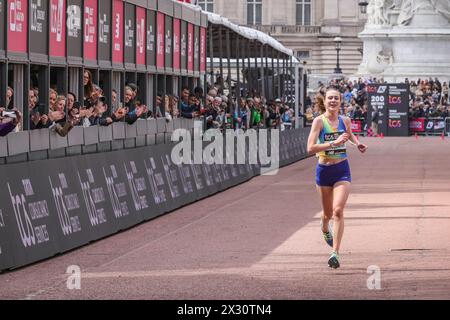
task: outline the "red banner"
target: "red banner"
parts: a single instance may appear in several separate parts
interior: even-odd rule
[[[61,57],[66,57],[66,0],[51,0],[50,3],[50,56]]]
[[[352,126],[352,132],[355,133],[362,133],[363,131],[362,121],[358,120],[353,120],[353,119],[351,120]]]
[[[194,69],[194,27],[190,22],[188,25],[188,71],[193,71]]]
[[[206,28],[202,28],[204,27],[200,28],[200,72],[206,72]]]
[[[97,60],[97,34],[98,12],[98,4],[97,0],[85,0],[84,3],[84,55],[85,59],[92,60]]]
[[[124,5],[122,0],[114,0],[113,5],[113,20],[112,18],[113,39],[112,43],[113,47],[113,62],[118,63],[124,63],[124,53],[123,55],[124,49]]]
[[[25,53],[27,52],[27,45],[28,23],[28,2],[25,0],[8,0],[8,11],[7,13],[9,18],[8,29],[8,49],[9,51]]]
[[[413,132],[425,132],[425,118],[414,118],[410,119],[410,125],[409,123],[410,131]]]
[[[163,13],[159,12],[157,14],[157,51],[156,64],[158,68],[164,68],[165,66],[165,39],[164,35],[165,29],[165,16]]]
[[[174,27],[173,34],[173,68],[176,69],[180,69],[181,65],[179,64],[181,63],[180,46],[181,25],[181,21],[178,19],[174,18],[174,24],[173,22]]]
[[[146,9],[137,6],[136,11],[136,34],[137,32],[136,41],[136,63],[140,65],[146,65]]]

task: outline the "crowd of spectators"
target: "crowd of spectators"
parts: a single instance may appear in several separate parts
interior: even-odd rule
[[[449,89],[448,82],[441,82],[437,79],[433,79],[413,81],[406,79],[406,83],[409,84],[410,92],[410,118],[428,118],[435,117],[446,118],[450,116],[450,110]]]
[[[140,104],[136,99],[137,93],[137,87],[133,84],[128,84],[124,90],[124,104],[118,103],[118,96],[116,91],[112,89],[111,96],[111,107],[106,104],[107,99],[105,94],[101,88],[92,82],[92,75],[87,69],[84,73],[84,95],[80,101],[74,93],[69,92],[67,95],[61,95],[55,89],[50,89],[49,96],[49,102],[48,113],[45,112],[46,108],[39,104],[39,92],[35,88],[29,89],[29,101],[30,129],[50,128],[62,136],[66,136],[71,129],[75,126],[80,126],[87,127],[96,125],[105,126],[110,126],[113,122],[124,121],[130,124],[136,122],[138,118],[149,115],[149,111],[147,107]]]
[[[159,92],[156,95],[154,108],[148,107],[140,102],[138,97],[139,89],[135,84],[129,83],[125,86],[123,94],[123,102],[119,101],[118,92],[114,89],[110,94],[110,105],[106,104],[108,100],[101,87],[93,82],[91,71],[85,70],[83,77],[84,92],[81,99],[71,92],[64,95],[52,88],[48,94],[49,106],[41,102],[39,89],[35,87],[29,89],[28,98],[29,130],[48,128],[64,138],[74,126],[108,126],[115,122],[123,121],[129,124],[135,123],[138,119],[159,118],[165,118],[167,122],[177,118],[195,119],[204,121],[205,129],[225,129],[276,128],[287,129],[295,125],[294,110],[280,99],[268,100],[255,92],[242,97],[237,101],[234,96],[224,94],[226,86],[218,82],[209,86],[206,96],[202,87],[197,87],[192,90],[188,87],[181,88],[180,97]],[[15,130],[21,130],[20,125],[22,116],[13,105],[14,90],[8,87],[7,94],[7,108],[0,108],[0,134],[4,135]]]
[[[341,93],[341,107],[340,114],[356,120],[367,122],[368,112],[368,95],[366,87],[369,82],[359,78],[360,79],[352,81],[347,79],[332,79],[329,83],[325,84],[321,82],[318,83],[318,87],[312,100],[308,97],[305,103],[306,109],[305,115],[308,122],[312,122],[315,118],[321,114],[320,105],[320,99],[323,99],[325,95],[327,86],[332,86],[337,88]]]
[[[341,115],[347,116],[355,120],[368,121],[369,101],[368,102],[367,84],[376,83],[382,84],[387,83],[383,78],[378,79],[374,78],[366,79],[359,78],[358,80],[340,79],[333,79],[327,85],[319,81],[318,86],[313,98],[308,100],[305,104],[307,108],[305,114],[308,122],[312,122],[312,120],[320,114],[318,99],[322,98],[325,94],[326,86],[330,85],[338,88],[342,95]],[[411,118],[421,118],[440,117],[445,119],[450,116],[450,111],[449,88],[448,82],[440,82],[438,78],[420,79],[416,81],[410,81],[407,77],[403,83],[407,84],[409,91],[409,114]]]
[[[289,129],[295,125],[295,113],[291,105],[285,103],[286,97],[269,100],[254,91],[245,94],[237,101],[234,95],[225,95],[231,91],[227,86],[228,82],[219,79],[213,84],[209,84],[206,96],[202,87],[197,87],[192,90],[188,87],[181,88],[180,96],[157,93],[154,108],[143,105],[138,99],[139,87],[132,83],[127,83],[123,93],[123,102],[119,101],[117,90],[112,90],[110,98],[110,106],[107,105],[106,95],[98,85],[93,83],[92,75],[87,69],[84,73],[84,93],[80,100],[74,93],[60,94],[54,89],[50,89],[48,107],[39,102],[39,88],[30,88],[28,98],[29,130],[49,128],[61,136],[66,136],[74,126],[108,126],[115,122],[121,121],[132,124],[139,119],[165,118],[167,122],[180,117],[191,119],[204,120],[205,129],[229,129],[272,128]],[[366,124],[368,120],[368,100],[367,85],[371,83],[387,83],[382,79],[359,79],[358,80],[334,79],[326,84],[319,82],[314,97],[307,97],[305,104],[305,114],[299,114],[310,122],[321,113],[319,100],[323,98],[327,86],[331,85],[338,88],[342,95],[341,114]],[[449,88],[448,82],[441,83],[438,79],[404,80],[409,88],[410,107],[409,112],[411,118],[450,117]],[[12,132],[21,130],[22,115],[13,105],[14,89],[8,86],[6,97],[6,107],[0,109],[0,137]]]
[[[189,90],[185,87],[182,93],[181,110],[182,116],[188,118],[200,118],[204,119],[206,125],[206,129],[240,129],[244,130],[266,128],[270,129],[277,128],[285,129],[290,128],[295,124],[294,113],[293,109],[280,99],[268,100],[255,92],[244,97],[240,97],[238,103],[236,98],[224,95],[223,87],[218,82],[214,85],[210,86],[203,103],[201,98],[204,94],[200,88],[193,94],[189,94]]]
[[[6,107],[0,106],[0,135],[1,137],[5,136],[11,132],[16,130],[16,131],[20,130],[20,127],[22,119],[22,114],[15,108],[14,108],[12,100],[13,100],[14,91],[11,87],[7,87],[6,98]]]

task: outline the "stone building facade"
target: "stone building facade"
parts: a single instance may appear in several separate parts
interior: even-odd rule
[[[341,67],[344,74],[349,75],[355,74],[362,59],[363,45],[357,34],[363,31],[367,16],[361,13],[358,4],[359,0],[198,0],[197,3],[205,9],[226,17],[235,24],[250,26],[269,34],[278,40],[287,47],[295,51],[300,61],[306,61],[306,68],[312,75],[327,75],[332,74],[336,66],[336,52],[333,40],[337,35],[343,39],[342,49],[340,53]]]

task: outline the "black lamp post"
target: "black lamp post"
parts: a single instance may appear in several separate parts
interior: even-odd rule
[[[342,39],[341,37],[337,37],[335,38],[334,39],[335,46],[337,53],[337,62],[336,67],[334,71],[335,74],[342,74],[342,70],[340,67],[340,53],[341,49]]]
[[[360,11],[362,14],[366,14],[367,12],[367,10],[368,2],[364,0],[360,1],[359,1],[358,5],[360,6]]]

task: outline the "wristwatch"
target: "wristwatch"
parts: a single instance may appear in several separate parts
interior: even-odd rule
[[[335,147],[334,146],[334,143],[336,142],[332,141],[330,143],[329,141],[330,147],[331,148]]]

